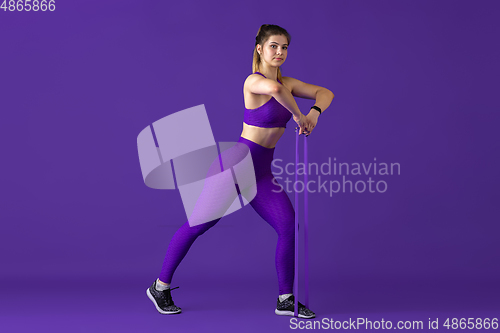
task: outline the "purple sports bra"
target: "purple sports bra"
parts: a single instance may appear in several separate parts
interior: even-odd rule
[[[292,116],[291,112],[283,106],[272,96],[271,99],[267,102],[261,106],[255,109],[249,109],[245,108],[244,117],[244,123],[249,125],[267,128],[280,127],[286,128],[286,124]],[[264,75],[256,71],[255,74],[259,74],[265,77]],[[278,78],[278,83],[282,84],[279,80]]]

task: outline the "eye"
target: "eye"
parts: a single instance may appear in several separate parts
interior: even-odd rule
[[[275,45],[271,45],[272,48],[275,48],[277,46]]]
[[[283,47],[284,50],[288,50],[287,49],[286,45],[285,47]]]

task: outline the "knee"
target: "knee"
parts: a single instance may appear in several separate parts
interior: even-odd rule
[[[295,219],[293,218],[288,218],[283,220],[280,226],[276,229],[279,237],[291,238],[293,239],[295,235]]]

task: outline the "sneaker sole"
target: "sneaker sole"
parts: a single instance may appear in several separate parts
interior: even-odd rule
[[[156,301],[150,292],[149,287],[146,292],[146,293],[148,297],[154,304],[159,313],[164,314],[177,314],[182,312],[182,310],[176,311],[166,311],[161,309],[158,305]]]
[[[285,316],[294,316],[294,312],[288,311],[284,311],[276,309],[275,310],[275,314]],[[305,316],[301,314],[298,314],[298,317],[301,318],[308,319],[315,318],[315,314],[314,316]]]

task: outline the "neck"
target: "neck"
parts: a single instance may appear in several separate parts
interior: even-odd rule
[[[278,67],[263,66],[262,63],[258,71],[263,74],[267,78],[272,80],[277,81],[277,77]]]

